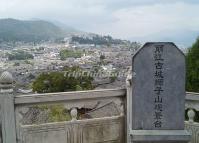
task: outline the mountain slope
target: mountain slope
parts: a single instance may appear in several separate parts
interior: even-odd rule
[[[67,33],[68,32],[66,32],[57,26],[49,22],[43,21],[42,20],[36,21],[24,21],[12,19],[0,19],[0,39],[4,41],[23,41],[28,42],[46,40],[51,39],[55,39],[64,37]]]
[[[86,34],[86,32],[81,31],[72,27],[67,25],[67,24],[57,21],[49,21],[51,22],[60,28],[64,31],[65,31],[66,34]]]

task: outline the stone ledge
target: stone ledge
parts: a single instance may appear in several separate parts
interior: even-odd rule
[[[186,142],[190,141],[191,135],[190,137],[190,133],[185,130],[132,130],[131,132],[130,130],[131,141],[138,141],[136,142],[143,141],[182,141]]]

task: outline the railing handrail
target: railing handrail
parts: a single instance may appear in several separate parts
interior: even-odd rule
[[[199,93],[197,92],[188,92],[187,90],[186,94],[191,95],[199,95]]]
[[[193,92],[186,92],[186,100],[190,100],[199,101],[199,93]]]
[[[40,103],[55,102],[59,102],[73,100],[82,100],[98,98],[108,98],[112,97],[125,96],[126,94],[126,88],[117,88],[115,89],[109,89],[91,90],[81,91],[65,92],[47,93],[36,94],[24,95],[19,95],[15,96],[15,104],[35,104]],[[192,100],[199,101],[199,93],[193,92],[186,92],[186,100]]]
[[[93,90],[81,91],[67,92],[49,93],[37,94],[25,95],[21,95],[15,96],[14,100],[15,104],[35,104],[53,102],[61,102],[75,100],[84,100],[100,98],[109,98],[118,97],[122,97],[126,95],[126,89],[121,89],[122,88],[118,89],[109,89]]]

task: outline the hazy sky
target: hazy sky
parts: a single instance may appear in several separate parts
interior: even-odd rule
[[[199,0],[0,0],[0,18],[13,18],[30,20],[31,19],[41,19],[61,22],[80,30],[90,32],[107,35],[108,34],[116,38],[128,39],[134,41],[134,40],[143,41],[173,41],[180,45],[189,46],[196,38],[199,33]]]

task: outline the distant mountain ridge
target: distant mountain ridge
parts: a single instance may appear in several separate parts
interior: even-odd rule
[[[78,32],[77,31],[71,28],[71,29],[68,28],[64,29],[50,22],[45,21],[41,20],[37,20],[25,21],[13,19],[0,19],[0,40],[3,41],[17,41],[32,42],[45,40],[54,39],[63,38],[67,35],[72,33],[73,31],[76,32]]]

